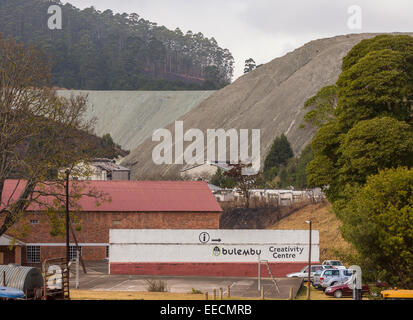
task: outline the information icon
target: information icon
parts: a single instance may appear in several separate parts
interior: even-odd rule
[[[203,243],[208,243],[210,239],[210,235],[206,232],[202,232],[199,237],[200,242]]]

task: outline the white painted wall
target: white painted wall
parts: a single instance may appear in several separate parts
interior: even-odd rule
[[[308,252],[309,230],[303,230],[185,230],[117,230],[110,230],[110,262],[241,262],[257,262],[259,252],[262,259],[271,262],[308,262]],[[319,262],[319,231],[312,231],[312,261]],[[203,232],[207,233],[205,238],[206,242],[202,242],[203,238]],[[221,242],[215,241],[220,239]]]

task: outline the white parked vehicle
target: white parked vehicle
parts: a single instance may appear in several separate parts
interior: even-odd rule
[[[314,287],[314,288],[318,289],[322,288],[321,285],[320,277],[322,273],[325,269],[321,269],[319,270],[314,274],[312,284]]]
[[[346,269],[339,269],[336,268],[332,269],[327,269],[322,272],[319,278],[320,283],[321,287],[325,288],[339,284],[347,281],[351,278],[353,271],[354,270]]]
[[[324,266],[329,266],[333,268],[340,269],[347,269],[343,264],[341,261],[337,260],[326,260],[321,264]]]
[[[299,278],[304,278],[304,280],[307,280],[308,278],[308,265],[301,270],[301,271],[293,273],[287,274],[287,277],[292,278],[296,277]],[[311,270],[310,275],[312,280],[314,275],[318,270],[320,270],[326,268],[325,266],[319,265],[311,265]]]

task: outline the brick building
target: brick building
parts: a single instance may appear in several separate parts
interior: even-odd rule
[[[74,231],[84,260],[102,260],[108,257],[109,239],[109,229],[219,229],[219,220],[222,210],[209,188],[205,182],[182,181],[165,181],[161,182],[151,181],[87,181],[74,183],[83,184],[82,194],[86,194],[88,189],[102,192],[109,201],[105,201],[97,206],[95,198],[84,196],[77,202],[81,209],[77,214],[81,222],[81,231]],[[26,236],[19,238],[19,242],[22,262],[29,264],[38,263],[48,258],[64,257],[66,250],[64,236],[54,237],[50,234],[50,225],[45,212],[39,209],[37,205],[32,205],[28,209],[22,221],[16,226],[29,225],[30,227]],[[8,180],[5,185],[3,193],[4,200],[14,191],[17,181]],[[71,235],[71,252],[73,258],[76,253],[75,244]]]
[[[13,263],[20,264],[22,263],[23,251],[25,245],[24,243],[6,235],[4,235],[0,237],[0,265],[5,264]]]

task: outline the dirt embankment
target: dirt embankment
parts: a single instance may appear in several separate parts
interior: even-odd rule
[[[220,220],[220,229],[265,229],[275,224],[281,220],[293,214],[303,208],[307,206],[307,204],[301,204],[291,207],[262,208],[251,208],[247,209],[241,208],[225,208]]]
[[[308,229],[308,224],[304,221],[312,220],[313,224],[313,229],[319,231],[320,239],[320,260],[322,261],[328,259],[337,259],[341,258],[336,255],[336,251],[344,252],[351,249],[351,245],[342,238],[340,231],[341,222],[337,218],[334,212],[333,212],[330,204],[326,203],[322,204],[316,204],[308,205],[304,207],[266,229],[291,230],[304,230]]]

